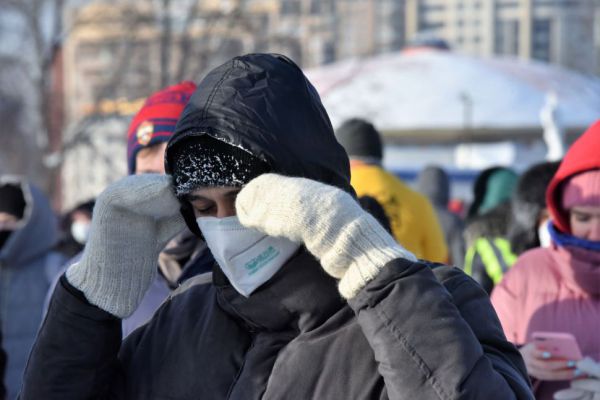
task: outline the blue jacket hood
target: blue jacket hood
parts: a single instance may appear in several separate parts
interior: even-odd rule
[[[52,249],[56,244],[58,240],[58,226],[57,219],[51,208],[49,201],[42,191],[32,184],[19,180],[20,185],[24,195],[26,203],[24,215],[20,223],[20,227],[12,233],[4,245],[0,250],[0,263],[11,265],[25,264],[43,255]]]

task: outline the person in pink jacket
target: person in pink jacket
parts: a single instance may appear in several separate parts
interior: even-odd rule
[[[600,361],[600,122],[596,121],[570,148],[548,187],[546,197],[551,220],[548,226],[552,239],[552,245],[548,248],[536,248],[523,253],[492,294],[491,299],[508,339],[519,346],[530,376],[533,380],[537,399],[551,399],[555,391],[569,386],[570,381],[583,375],[576,365],[576,360],[560,359],[538,349],[532,342],[532,333],[539,331],[566,332],[575,336],[584,357]]]

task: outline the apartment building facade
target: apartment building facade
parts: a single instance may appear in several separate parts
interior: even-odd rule
[[[406,0],[406,36],[410,38],[427,35],[445,39],[453,48],[470,54],[487,56],[496,55],[516,56],[523,59],[532,59],[555,64],[589,74],[600,74],[600,1],[596,0]]]

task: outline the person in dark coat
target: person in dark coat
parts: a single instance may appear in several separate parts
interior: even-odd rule
[[[434,207],[443,230],[448,245],[451,264],[462,268],[464,263],[465,245],[463,236],[464,224],[460,217],[448,209],[448,205],[450,198],[450,181],[446,172],[439,166],[430,165],[426,167],[419,173],[417,181],[417,189],[422,193],[428,197]]]
[[[127,161],[129,174],[164,173],[164,152],[168,141],[175,129],[177,120],[196,87],[192,81],[185,81],[162,89],[149,96],[142,107],[134,116],[128,128],[127,137]],[[159,273],[155,275],[137,308],[133,313],[122,321],[123,336],[125,337],[150,319],[156,310],[170,294],[176,288],[185,280],[198,274],[209,272],[214,261],[204,242],[192,234],[189,230],[184,228],[182,232],[166,244],[165,248],[161,251],[156,260]],[[58,276],[47,294],[44,310],[47,310],[50,298],[58,281]],[[63,270],[83,257],[81,251],[70,258]],[[91,215],[93,204],[86,203],[75,210],[89,211]],[[73,234],[87,240],[86,231]]]
[[[550,234],[547,227],[550,215],[547,209],[545,196],[548,185],[560,165],[560,161],[555,162],[544,162],[533,165],[521,174],[511,201],[511,215],[507,237],[510,242],[513,253],[518,256],[530,249],[541,246],[549,247],[550,243]]]
[[[30,358],[21,399],[406,399],[533,399],[519,351],[506,340],[486,294],[458,268],[421,262],[396,242],[372,216],[360,208],[350,185],[348,157],[334,138],[332,126],[315,89],[292,60],[280,55],[253,54],[235,58],[207,74],[186,107],[166,150],[166,170],[171,176],[151,175],[131,176],[113,184],[98,199],[90,238],[82,261],[68,269],[57,287],[46,319]],[[202,234],[216,259],[212,274],[189,279],[165,302],[150,321],[121,342],[120,320],[134,310],[155,271],[154,258],[165,242],[185,224],[198,235]]]
[[[57,251],[65,255],[69,259],[80,253],[83,249],[89,235],[93,210],[94,200],[89,200],[78,204],[63,215],[60,222],[61,234],[61,238],[56,248]]]
[[[43,306],[46,293],[52,281],[58,274],[65,259],[63,255],[53,250],[58,240],[58,221],[46,196],[35,186],[21,178],[5,175],[0,177],[0,316],[3,339],[2,346],[6,353],[7,359],[5,381],[8,399],[14,399],[19,391],[26,362],[42,319]]]
[[[168,141],[173,134],[179,117],[196,88],[192,81],[182,81],[151,94],[133,118],[127,130],[127,157],[128,173],[137,175],[151,173],[164,174],[164,153]],[[150,319],[154,313],[174,289],[187,279],[195,275],[208,272],[214,260],[204,241],[195,236],[187,229],[183,229],[179,234],[167,243],[157,257],[158,271],[140,303],[134,313],[122,321],[123,335],[125,337]]]

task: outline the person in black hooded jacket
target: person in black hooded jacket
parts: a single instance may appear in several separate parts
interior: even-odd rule
[[[293,62],[282,55],[254,54],[237,57],[212,71],[203,79],[183,114],[166,150],[166,168],[171,177],[150,175],[128,177],[110,186],[97,200],[92,230],[83,258],[61,277],[28,364],[21,399],[505,399],[533,399],[519,351],[506,340],[485,292],[457,268],[421,262],[397,243],[374,218],[359,207],[349,182],[349,164],[345,152],[335,140],[330,121],[313,86]],[[184,220],[193,232],[203,235],[217,261],[211,275],[193,277],[169,297],[153,318],[120,343],[120,320],[134,309],[154,271],[154,255],[167,239],[181,229]]]

